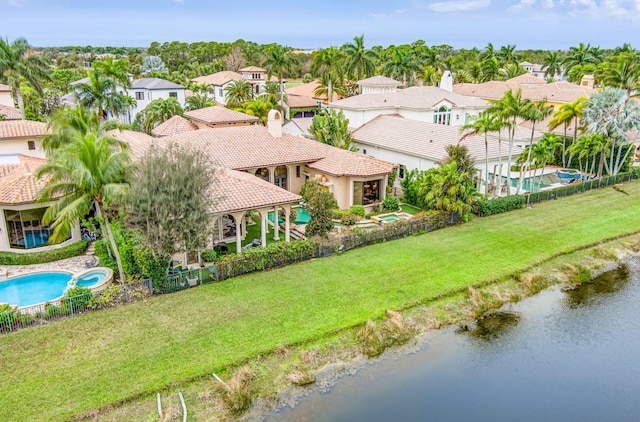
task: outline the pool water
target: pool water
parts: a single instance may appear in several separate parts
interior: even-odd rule
[[[297,214],[296,220],[293,224],[300,225],[308,224],[310,220],[310,216],[308,212],[305,208],[297,207],[296,206],[295,210]],[[269,211],[268,216],[269,221],[273,222],[274,218],[274,213]],[[281,216],[279,219],[279,224],[284,223],[284,220]]]
[[[386,222],[393,222],[401,220],[403,220],[403,218],[399,216],[395,215],[385,215],[387,216],[382,216],[378,218]]]
[[[524,178],[522,184],[522,190],[524,191],[537,192],[542,189],[546,188],[552,185],[561,182],[559,178],[555,173],[551,173],[542,176],[542,178],[538,175],[536,175],[535,180],[532,181],[532,178]],[[518,177],[511,177],[511,186],[516,188],[518,184]],[[501,180],[501,184],[503,184],[506,178],[503,176]],[[490,180],[493,180],[493,174],[489,173]]]
[[[72,276],[70,273],[60,272],[49,272],[45,273],[36,273],[9,279],[0,282],[0,303],[9,303],[10,305],[27,306],[41,303],[61,297],[67,287],[67,283],[71,280]]]
[[[84,275],[80,277],[76,280],[76,286],[81,287],[89,288],[94,286],[102,281],[106,277],[106,273],[101,271],[96,271]]]

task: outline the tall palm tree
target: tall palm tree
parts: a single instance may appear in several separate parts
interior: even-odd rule
[[[103,75],[109,78],[113,81],[112,90],[115,93],[117,85],[119,85],[123,88],[129,88],[131,84],[128,73],[127,74],[128,63],[126,59],[113,60],[113,57],[107,57],[103,60],[93,62],[93,68]]]
[[[515,51],[516,45],[508,45],[504,46],[501,46],[500,50],[496,54],[496,56],[504,65],[513,64],[517,65],[519,59],[518,55]]]
[[[522,117],[532,122],[532,127],[528,153],[526,161],[520,170],[521,175],[520,176],[516,194],[520,192],[525,169],[530,170],[531,164],[531,155],[536,123],[543,120],[547,117],[550,116],[554,109],[552,105],[546,105],[547,101],[546,98],[535,102],[529,102],[526,107]]]
[[[147,133],[150,133],[152,129],[175,115],[183,116],[183,110],[176,98],[172,97],[166,98],[159,98],[152,101],[147,105],[143,112],[144,114],[144,128]]]
[[[511,186],[511,172],[513,145],[518,119],[523,118],[531,101],[526,99],[523,99],[521,89],[518,89],[515,94],[510,89],[504,93],[502,98],[497,100],[489,100],[490,106],[487,112],[496,114],[504,121],[504,125],[508,128],[509,133],[508,167],[507,186]],[[510,189],[507,189],[507,195],[510,195]]]
[[[112,136],[99,136],[94,132],[83,134],[77,132],[73,141],[57,149],[46,164],[37,170],[37,177],[49,176],[49,180],[39,193],[39,199],[43,201],[56,201],[46,210],[43,220],[45,224],[51,223],[52,232],[51,239],[55,242],[68,238],[72,226],[78,224],[90,211],[93,206],[100,217],[100,223],[109,240],[112,251],[116,260],[121,282],[126,281],[118,249],[105,207],[125,192],[127,186],[126,179],[126,170],[129,163],[129,151]]]
[[[188,111],[200,109],[213,106],[216,104],[212,97],[211,97],[205,92],[201,93],[197,93],[189,97],[185,101],[186,105],[185,106],[185,111]]]
[[[504,70],[500,70],[499,73],[501,75],[502,79],[506,80],[511,79],[524,74],[527,73],[526,69],[518,64],[511,63],[507,64]]]
[[[551,130],[556,129],[560,124],[564,125],[564,135],[562,157],[563,167],[567,166],[566,159],[566,141],[568,124],[569,125],[572,121],[574,125],[573,144],[576,141],[578,129],[578,123],[582,115],[582,111],[588,100],[583,96],[579,96],[574,102],[562,104],[549,122],[547,127]]]
[[[51,72],[49,64],[44,56],[38,56],[31,54],[31,48],[26,39],[21,37],[9,43],[8,39],[4,40],[0,38],[0,82],[4,82],[11,87],[15,99],[24,121],[25,118],[25,109],[21,90],[20,86],[21,80],[25,80],[38,94],[43,95],[43,87],[41,82],[44,80],[51,80]]]
[[[315,51],[312,55],[312,60],[311,71],[315,73],[321,72],[321,76],[326,76],[327,80],[327,92],[328,104],[330,104],[333,99],[332,79],[338,77],[341,79],[343,67],[343,53],[333,46],[328,48]]]
[[[538,164],[542,163],[541,171],[539,181],[539,187],[542,183],[542,179],[546,165],[554,159],[556,150],[561,147],[557,135],[545,134],[540,141],[533,145],[533,150],[532,155],[533,159],[536,164],[536,169],[535,167],[532,181],[535,181]],[[533,186],[535,186],[534,182]]]
[[[570,47],[570,48],[565,58],[562,62],[562,64],[568,72],[574,67],[579,65],[584,66],[590,64],[596,65],[602,61],[602,52],[596,47],[591,47],[590,44],[579,43],[578,47]]]
[[[268,67],[268,76],[275,75],[278,77],[280,87],[280,106],[284,108],[284,94],[283,73],[286,72],[291,73],[298,62],[291,52],[291,49],[277,44],[266,49],[265,52],[266,58],[262,64],[262,66]]]
[[[249,115],[254,116],[259,118],[259,123],[263,126],[267,124],[268,118],[268,113],[277,106],[272,102],[269,99],[266,95],[262,95],[251,101],[243,103],[242,107],[234,109],[235,110]]]
[[[99,118],[97,113],[81,106],[79,104],[72,108],[65,107],[57,110],[50,118],[48,123],[49,133],[42,138],[42,147],[48,157],[56,150],[62,146],[70,143],[79,135],[84,136],[90,133],[97,133],[101,127]]]
[[[430,181],[431,183],[429,191],[425,194],[425,202],[435,209],[452,213],[456,213],[463,217],[467,214],[471,212],[472,206],[476,199],[477,193],[468,173],[464,171],[460,171],[458,164],[454,162],[443,164],[436,170]]]
[[[74,87],[79,104],[84,107],[97,110],[100,117],[104,119],[122,114],[128,109],[129,103],[123,94],[113,91],[115,84],[112,79],[108,78],[97,70],[88,71],[88,82],[78,84]]]
[[[605,86],[623,89],[627,91],[627,95],[630,96],[637,90],[640,77],[640,63],[636,54],[622,54],[616,57],[614,63],[608,62],[604,63],[602,82]]]
[[[231,107],[237,107],[241,106],[245,102],[253,100],[253,85],[245,80],[231,81],[224,89],[226,96],[227,105]]]
[[[343,45],[342,49],[346,57],[345,70],[350,75],[355,75],[356,80],[358,81],[374,74],[375,70],[375,62],[377,59],[377,54],[372,50],[366,49],[364,46],[364,35],[353,37],[354,42]]]
[[[501,129],[498,116],[493,113],[482,112],[470,123],[463,125],[460,130],[464,133],[460,140],[462,141],[470,136],[479,135],[484,135],[485,151],[485,194],[488,196],[490,192],[489,187],[489,174],[488,151],[488,133],[498,131]]]
[[[497,79],[500,74],[500,68],[499,63],[497,58],[493,57],[481,61],[480,65],[482,73],[482,82],[485,82]]]
[[[401,80],[405,86],[413,82],[413,76],[420,71],[420,67],[416,57],[410,49],[408,50],[401,47],[393,47],[390,52],[390,59],[382,66],[382,72],[387,76],[396,79]]]

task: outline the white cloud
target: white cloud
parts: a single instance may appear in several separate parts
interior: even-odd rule
[[[175,3],[184,4],[184,0],[174,0],[177,2]]]
[[[375,13],[371,12],[366,15],[375,19],[386,19],[396,17],[402,15],[403,15],[408,11],[405,9],[397,9],[392,12],[388,13]]]
[[[484,8],[490,6],[491,2],[490,0],[479,0],[467,1],[461,0],[463,1],[457,1],[441,2],[433,3],[427,6],[427,8],[435,12],[443,13],[454,12],[460,12],[476,10]]]
[[[521,12],[525,10],[531,9],[534,5],[535,7],[536,0],[522,0],[517,4],[508,8],[507,10],[511,12]]]

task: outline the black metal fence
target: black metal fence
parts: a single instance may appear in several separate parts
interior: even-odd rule
[[[573,183],[569,185],[554,189],[530,194],[528,199],[528,203],[537,203],[569,196],[580,193],[586,192],[592,190],[615,185],[621,183],[640,179],[640,172],[636,171],[632,171],[627,173],[622,173],[615,176],[610,176],[599,179],[581,182],[582,183]]]

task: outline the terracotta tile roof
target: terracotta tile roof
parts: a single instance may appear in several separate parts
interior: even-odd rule
[[[23,120],[2,120],[0,123],[0,139],[20,138],[27,137],[40,137],[48,133],[47,124],[42,122]]]
[[[21,114],[19,109],[1,104],[0,105],[0,115],[4,115],[3,121],[4,120],[18,120],[22,118]]]
[[[172,117],[156,127],[151,131],[153,136],[159,137],[166,136],[170,136],[188,131],[196,130],[199,128],[188,120],[178,115]]]
[[[7,85],[3,84],[0,84],[0,92],[11,92],[11,87]]]
[[[357,82],[358,85],[377,86],[393,86],[398,87],[404,84],[401,82],[383,75],[378,75],[372,77],[361,80]]]
[[[524,85],[534,85],[547,84],[546,80],[535,76],[529,73],[525,73],[518,76],[507,80],[506,82],[511,84]]]
[[[458,107],[486,107],[486,101],[474,97],[450,92],[436,87],[428,86],[421,87],[413,87],[402,89],[392,93],[368,94],[362,94],[350,97],[337,101],[332,102],[331,105],[337,108],[352,109],[394,108],[398,107],[408,109],[430,110],[443,101],[447,101]]]
[[[279,187],[245,172],[226,169],[216,176],[213,180],[212,189],[220,199],[212,203],[211,210],[215,213],[248,210],[296,202],[302,199],[300,196]]]
[[[12,161],[16,163],[0,165],[0,204],[5,205],[17,205],[35,202],[39,190],[42,189],[49,179],[48,177],[36,178],[35,174],[38,168],[48,162],[43,159],[22,155],[5,157]]]
[[[144,133],[130,130],[123,130],[116,129],[106,132],[106,135],[115,137],[117,139],[128,144],[131,149],[133,157],[138,158],[142,157],[146,151],[153,143],[155,138]]]
[[[326,101],[327,97],[327,94],[324,94],[320,97],[316,97],[314,93],[316,89],[320,84],[318,80],[307,83],[286,88],[285,89],[287,96],[300,96],[304,97],[317,98]],[[341,98],[334,92],[332,94],[333,100],[331,101],[336,101]]]
[[[345,176],[368,177],[388,174],[398,165],[369,156],[336,148],[325,144],[320,144],[325,150],[325,158],[307,164],[308,167],[333,176]]]
[[[259,121],[260,118],[239,112],[220,106],[212,106],[201,109],[189,111],[184,113],[184,116],[193,120],[197,120],[207,124],[241,123],[254,123]]]
[[[445,147],[449,145],[457,144],[462,136],[459,127],[443,125],[420,121],[406,119],[397,115],[381,115],[362,126],[353,133],[357,143],[375,146],[397,152],[427,159],[432,161],[439,162],[445,159],[447,155]],[[477,161],[483,161],[485,157],[485,151],[484,136],[468,136],[462,143],[467,146],[472,157]],[[489,160],[496,160],[499,155],[499,145],[497,141],[497,135],[489,136]],[[508,155],[508,142],[502,142],[501,151],[503,158]],[[523,129],[516,135],[525,139],[527,131],[530,135],[530,130]],[[522,151],[515,145],[513,151],[514,156]],[[504,133],[503,140],[508,139]]]
[[[242,75],[236,72],[230,71],[221,71],[213,74],[202,76],[197,77],[192,79],[192,81],[201,84],[219,86],[221,86],[230,81],[234,81],[243,80]]]
[[[588,97],[597,90],[564,81],[559,81],[551,83],[525,84],[512,83],[508,81],[492,81],[479,84],[463,83],[454,85],[453,89],[457,94],[479,97],[489,99],[500,99],[509,88],[514,92],[521,88],[523,98],[536,101],[546,98],[548,101],[555,102],[567,103],[575,101],[578,97],[583,96]]]
[[[240,69],[241,72],[265,72],[268,70],[255,66],[250,66]]]
[[[294,95],[287,95],[286,103],[288,104],[290,108],[304,108],[319,107],[318,100],[311,97],[302,96]]]

